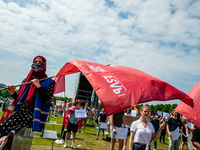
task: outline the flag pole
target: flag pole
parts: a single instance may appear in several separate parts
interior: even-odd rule
[[[157,135],[161,129],[161,126],[159,129],[151,140],[150,142],[150,144],[153,140]],[[171,115],[169,115],[167,119],[164,121],[165,123],[169,120]],[[175,111],[175,108],[171,113],[172,115]]]
[[[14,87],[16,87],[24,85],[31,84],[33,82],[29,81],[31,82],[21,83],[23,84],[14,85]],[[54,78],[56,76],[52,76],[50,77],[39,79],[39,81],[43,81],[51,78]],[[1,88],[0,91],[2,91],[6,89],[8,89],[8,87],[4,87],[6,88]]]

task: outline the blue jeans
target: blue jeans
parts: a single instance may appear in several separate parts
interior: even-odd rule
[[[100,128],[100,124],[98,127],[98,131],[99,133],[101,129],[102,130],[103,133],[104,131],[105,130]]]
[[[157,141],[154,141],[154,149],[157,149]]]
[[[134,143],[133,146],[132,150],[145,150],[146,146],[147,145],[142,145],[138,143]]]

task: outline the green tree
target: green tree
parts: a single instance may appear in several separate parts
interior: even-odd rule
[[[173,106],[171,106],[169,110],[169,114],[170,113],[174,110]]]
[[[169,108],[168,105],[164,105],[163,109],[162,107],[162,112],[169,112]]]
[[[150,109],[152,113],[153,112],[156,111],[154,107],[156,107],[154,105],[150,105]]]
[[[98,106],[101,110],[103,107],[101,103],[99,103]]]

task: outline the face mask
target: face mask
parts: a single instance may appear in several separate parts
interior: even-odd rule
[[[32,69],[36,72],[41,72],[43,69],[45,65],[45,63],[40,64],[42,63],[33,63],[31,67],[32,67]]]
[[[155,116],[156,119],[158,119],[158,116]]]
[[[178,117],[178,114],[176,112],[175,117]]]

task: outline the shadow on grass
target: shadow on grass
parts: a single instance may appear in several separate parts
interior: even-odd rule
[[[76,150],[91,150],[93,149],[88,149],[76,148]]]
[[[98,134],[88,133],[84,133],[87,134],[96,136]]]
[[[78,138],[75,139],[78,140],[84,141],[84,139]]]

